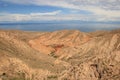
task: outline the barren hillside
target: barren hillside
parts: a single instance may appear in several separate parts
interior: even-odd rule
[[[65,30],[50,32],[31,32],[12,30],[0,30],[0,79],[3,80],[120,80],[120,30],[106,31],[99,31],[87,33],[79,31],[80,30]]]

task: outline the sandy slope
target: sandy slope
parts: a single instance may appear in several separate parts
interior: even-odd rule
[[[9,30],[0,30],[0,79],[5,80],[120,80],[120,30],[106,31],[99,31],[87,33],[78,31],[79,30],[65,30],[50,32],[32,32]]]

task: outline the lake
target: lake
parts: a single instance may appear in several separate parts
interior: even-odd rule
[[[109,23],[105,24],[107,23],[0,23],[0,29],[16,29],[20,30],[33,31],[53,31],[57,30],[70,29],[78,29],[78,30],[86,32],[100,30],[109,30],[116,29],[120,29],[120,24],[115,24]]]

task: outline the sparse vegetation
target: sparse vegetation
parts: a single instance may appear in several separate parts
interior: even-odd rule
[[[55,53],[56,52],[52,52],[48,55],[53,57],[55,58],[59,58],[58,57]]]
[[[120,30],[114,31],[105,32],[82,33],[78,31],[63,31],[49,32],[44,34],[44,32],[41,33],[37,32],[14,31],[8,31],[10,30],[6,31],[0,31],[0,79],[5,80],[119,80],[120,78],[119,74],[120,72]],[[34,41],[36,47],[35,48],[31,47],[34,45],[29,43],[29,41]],[[41,51],[45,47],[44,51],[48,49],[49,56],[45,53]]]
[[[57,75],[52,75],[47,77],[48,79],[49,80],[57,80],[58,79]]]

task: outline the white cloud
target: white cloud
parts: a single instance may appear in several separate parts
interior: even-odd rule
[[[54,6],[58,7],[67,8],[75,10],[85,10],[90,12],[94,14],[88,15],[83,15],[79,14],[79,15],[72,14],[64,15],[59,15],[58,17],[57,13],[58,15],[61,11],[60,10],[52,12],[44,13],[31,13],[27,15],[23,14],[9,14],[4,16],[0,16],[0,20],[1,20],[7,16],[12,20],[16,20],[15,19],[18,21],[25,20],[32,20],[30,19],[35,20],[35,19],[38,20],[42,20],[40,19],[47,20],[91,20],[89,19],[100,21],[120,21],[120,0],[2,0],[5,1],[18,4],[32,5],[36,5],[40,6],[43,5]]]
[[[62,10],[58,10],[56,11],[44,13],[30,13],[30,15],[35,16],[42,16],[47,15],[48,16],[49,15],[50,16],[59,14],[61,11]]]
[[[103,9],[116,10],[120,10],[120,0],[2,0],[5,1],[18,4],[24,4],[29,5],[30,4],[39,5],[43,5],[56,6],[60,7],[69,8],[80,9],[82,5],[83,7],[87,6],[99,7]],[[86,7],[88,8],[90,7]]]
[[[113,18],[113,16],[111,20],[111,17],[107,17],[95,15],[87,15],[87,16],[83,14],[69,14],[63,15],[58,13],[61,11],[55,11],[53,12],[41,13],[37,13],[23,14],[17,14],[5,13],[1,13],[0,16],[0,22],[4,22],[9,21],[13,22],[26,21],[46,21],[59,20],[57,21],[64,20],[77,20],[88,21],[92,21],[90,20],[95,21],[116,21],[120,20],[120,18],[116,17],[118,18]]]
[[[25,21],[38,20],[45,20],[45,17],[47,21],[47,17],[52,16],[58,15],[61,11],[59,10],[56,11],[43,13],[37,13],[23,14],[19,14],[5,13],[0,13],[0,20],[1,22],[8,21],[13,21],[15,22],[20,21]]]

